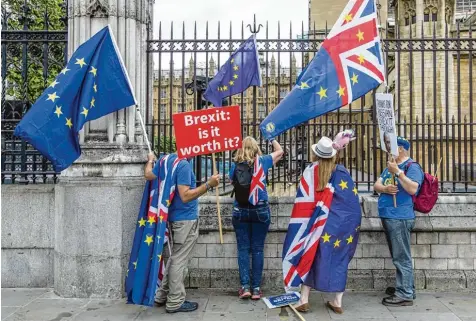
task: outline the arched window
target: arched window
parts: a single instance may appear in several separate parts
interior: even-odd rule
[[[435,6],[431,5],[428,5],[424,10],[424,21],[427,22],[433,22],[437,21],[437,18],[438,10]]]

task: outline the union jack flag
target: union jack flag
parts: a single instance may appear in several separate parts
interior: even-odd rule
[[[285,287],[295,287],[300,285],[304,281],[310,270],[316,254],[319,244],[319,240],[326,223],[331,202],[333,197],[334,189],[329,183],[322,192],[316,192],[318,185],[318,164],[315,163],[306,168],[301,178],[292,212],[288,230],[283,247],[283,275]]]
[[[297,79],[297,85],[262,122],[260,128],[265,138],[270,139],[295,126],[348,104],[364,95],[385,81],[384,64],[378,30],[376,5],[374,0],[350,0],[321,46],[317,54]]]
[[[159,169],[158,179],[147,182],[145,189],[137,223],[136,231],[128,269],[126,276],[126,291],[129,303],[151,306],[153,305],[155,293],[163,278],[164,274],[164,259],[162,255],[164,246],[169,240],[169,232],[167,227],[168,217],[168,209],[175,195],[176,187],[176,170],[180,160],[175,153],[161,157],[158,162]]]
[[[249,202],[253,205],[258,204],[259,200],[263,199],[263,194],[266,193],[265,188],[265,181],[266,177],[261,161],[260,156],[257,156],[254,162],[254,168],[252,180],[250,185],[250,189]]]

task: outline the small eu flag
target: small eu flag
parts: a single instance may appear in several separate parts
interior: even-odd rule
[[[96,119],[113,112],[136,104],[136,100],[125,68],[111,30],[109,26],[102,29],[77,49],[66,66],[38,99],[16,127],[14,133],[32,145],[53,163],[55,171],[59,172],[70,166],[81,155],[78,133],[86,122]]]
[[[230,57],[226,63],[222,66],[215,77],[209,83],[203,96],[215,106],[221,106],[223,98],[243,92],[251,86],[261,86],[262,82],[260,70],[258,52],[256,44],[256,38],[253,34],[249,39],[242,44]]]

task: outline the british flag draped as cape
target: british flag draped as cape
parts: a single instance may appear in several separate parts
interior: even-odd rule
[[[174,197],[176,188],[176,168],[180,161],[176,154],[172,154],[161,157],[158,161],[159,171],[159,177],[155,180],[147,182],[145,188],[139,213],[136,225],[136,230],[125,282],[126,294],[128,303],[132,303],[149,306],[153,305],[155,293],[163,277],[164,269],[164,260],[162,256],[164,246],[168,241],[168,231],[167,227],[168,217],[168,209]]]
[[[350,175],[343,166],[338,165],[332,175],[324,191],[316,192],[318,184],[318,163],[314,163],[304,170],[299,186],[283,248],[283,275],[285,287],[296,287],[303,283],[321,291],[336,292],[342,292],[346,284],[348,264],[354,255],[357,243],[361,217],[361,210],[356,188]]]
[[[255,159],[253,167],[253,173],[252,180],[250,186],[250,190],[249,201],[252,205],[256,205],[259,201],[263,199],[263,195],[266,193],[265,186],[266,175],[261,161],[261,157],[258,155]]]
[[[351,0],[345,8],[322,44],[315,57],[299,76],[295,87],[261,123],[260,128],[265,139],[269,139],[277,136],[287,130],[304,122],[344,106],[364,95],[385,81],[384,70],[384,64],[377,26],[377,13],[375,0]]]

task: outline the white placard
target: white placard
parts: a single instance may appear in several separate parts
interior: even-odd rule
[[[376,111],[377,119],[379,127],[380,135],[381,149],[395,156],[398,156],[397,134],[396,132],[395,119],[393,105],[393,94],[376,93]]]

